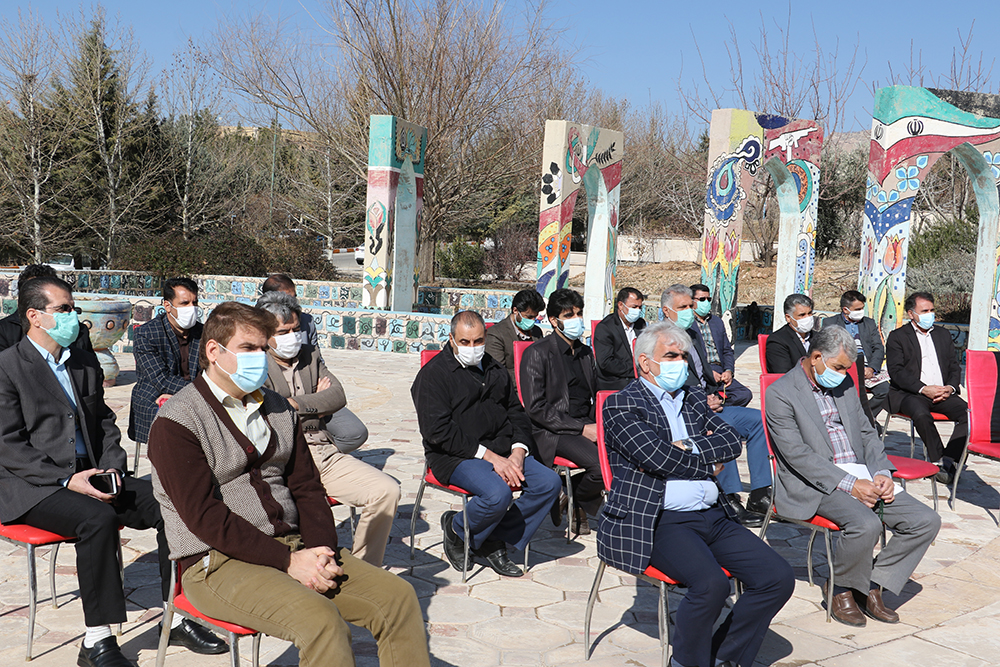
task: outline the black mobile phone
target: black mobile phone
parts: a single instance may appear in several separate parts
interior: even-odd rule
[[[119,493],[119,486],[117,474],[113,472],[105,472],[103,473],[98,473],[90,477],[89,481],[91,485],[100,492],[115,496]]]

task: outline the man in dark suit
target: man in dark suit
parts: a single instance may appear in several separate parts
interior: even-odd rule
[[[822,322],[822,327],[839,326],[845,328],[855,341],[859,357],[859,376],[866,381],[870,381],[882,372],[885,350],[878,327],[873,319],[864,315],[866,296],[855,290],[849,290],[843,294],[840,301],[841,313],[825,318]],[[889,388],[888,380],[874,384],[871,388],[872,399],[863,401],[863,407],[874,419],[884,407]]]
[[[122,476],[126,458],[113,412],[104,401],[101,370],[95,355],[66,347],[77,337],[79,322],[69,285],[55,277],[40,277],[27,282],[19,292],[18,309],[26,337],[0,355],[0,464],[0,522],[25,524],[76,538],[77,572],[87,630],[77,663],[85,667],[128,667],[109,625],[126,621],[126,605],[117,557],[120,523],[135,529],[156,528],[163,597],[167,599],[170,574],[169,555],[160,512],[150,482]],[[228,651],[226,644],[199,626],[185,622],[170,633],[172,639],[206,654]],[[91,484],[94,475],[111,472],[121,489],[117,495],[108,494]]]
[[[23,338],[24,334],[19,315],[15,312],[0,320],[0,352],[13,346]],[[28,280],[39,277],[57,277],[56,271],[47,264],[32,264],[26,266],[19,275],[17,283],[18,292]],[[68,346],[72,349],[77,349],[92,352],[93,350],[89,335],[89,327],[81,326],[76,340]]]
[[[470,535],[465,534],[461,513],[446,511],[442,517],[445,553],[455,570],[463,571],[465,539],[475,554],[484,557],[493,570],[503,576],[520,576],[524,573],[507,555],[507,542],[523,550],[555,501],[560,487],[559,475],[538,461],[529,423],[507,371],[485,352],[485,324],[475,311],[463,311],[453,316],[449,344],[419,371],[411,389],[428,465],[439,482],[458,486],[472,493],[466,508]],[[512,488],[521,487],[522,493],[512,505]]]
[[[533,288],[517,291],[512,300],[511,313],[508,317],[489,328],[486,333],[486,353],[507,369],[512,381],[516,381],[514,362],[513,345],[514,341],[537,341],[543,337],[542,329],[534,322],[545,307],[544,298]]]
[[[159,400],[168,398],[190,383],[200,370],[198,362],[202,325],[198,320],[198,286],[190,277],[170,278],[164,283],[162,292],[164,312],[136,329],[133,343],[136,371],[136,381],[131,394],[130,414],[128,434],[134,442],[146,442],[151,424],[156,415]]]
[[[672,323],[662,322],[648,326],[638,340],[635,352],[641,379],[609,397],[603,408],[606,448],[614,479],[598,529],[598,554],[603,562],[638,576],[650,565],[687,586],[687,594],[677,609],[672,664],[685,667],[752,666],[771,620],[794,591],[794,574],[789,564],[763,541],[733,520],[737,517],[714,476],[722,463],[735,459],[740,453],[740,435],[707,406],[706,396],[698,386],[684,386],[691,338]],[[726,568],[745,588],[729,614],[713,635],[712,629],[730,594],[730,582],[721,569]]]
[[[711,313],[712,298],[708,286],[699,283],[691,286],[695,315],[695,325],[704,347],[710,368],[716,382],[722,383],[725,388],[727,405],[746,406],[753,400],[752,391],[734,379],[735,365],[735,355],[723,321]]]
[[[929,292],[913,292],[905,301],[904,308],[910,320],[910,325],[903,325],[890,333],[886,342],[886,359],[890,380],[888,399],[889,411],[909,416],[926,448],[928,460],[940,466],[939,481],[950,484],[955,471],[955,463],[963,454],[968,431],[967,404],[959,395],[961,372],[951,334],[943,328],[934,326],[934,298]],[[931,411],[943,414],[956,423],[947,447],[943,445],[931,415]]]
[[[633,348],[636,338],[646,326],[646,322],[642,315],[644,296],[638,289],[627,287],[620,290],[617,295],[615,312],[611,313],[595,326],[592,336],[592,347],[596,362],[597,390],[621,390],[635,379],[635,367],[633,355]]]
[[[808,353],[812,333],[815,327],[815,320],[813,314],[813,300],[804,294],[792,294],[784,299],[783,311],[786,324],[768,336],[766,346],[766,362],[767,368],[762,370],[768,373],[786,373],[794,367],[798,361]]]
[[[860,406],[857,389],[847,375],[849,367],[855,364],[856,348],[853,338],[841,327],[829,327],[814,334],[809,355],[767,389],[766,418],[778,464],[775,486],[775,503],[781,515],[805,521],[818,514],[841,527],[834,564],[834,584],[831,615],[841,623],[857,627],[866,625],[865,615],[882,622],[897,623],[899,614],[884,605],[881,592],[882,587],[898,595],[940,529],[941,520],[936,512],[903,491],[896,492],[891,475],[894,468]],[[883,523],[894,533],[873,562],[872,553],[881,536]]]
[[[585,328],[582,313],[584,303],[581,295],[570,289],[558,289],[548,298],[547,315],[554,332],[527,348],[521,361],[520,375],[522,383],[520,389],[526,412],[531,422],[540,461],[550,467],[556,455],[567,458],[585,471],[573,477],[574,498],[578,502],[570,529],[583,536],[590,533],[586,504],[595,512],[594,502],[600,498],[603,487],[596,444],[597,434],[594,406],[596,391],[594,363],[591,349],[581,341]],[[561,496],[558,506],[553,508],[552,519],[558,524],[567,504],[566,496]]]

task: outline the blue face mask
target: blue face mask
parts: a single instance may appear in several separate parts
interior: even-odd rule
[[[695,307],[695,311],[698,316],[703,317],[707,316],[710,313],[712,304],[711,301],[698,301]]]
[[[56,324],[51,328],[47,329],[43,328],[50,337],[61,347],[65,348],[75,341],[79,333],[79,320],[78,315],[75,311],[52,313]]]
[[[577,340],[584,334],[585,326],[582,317],[577,317],[572,319],[562,320],[562,331],[565,336],[571,340]]]
[[[669,392],[675,391],[682,387],[686,381],[688,376],[688,365],[686,361],[680,360],[676,361],[665,361],[659,362],[659,372],[654,378],[657,385],[662,389]]]
[[[535,320],[526,317],[519,313],[517,314],[520,319],[516,321],[516,326],[521,330],[526,332],[530,331],[534,328],[535,324]]]
[[[841,374],[835,371],[831,368],[828,365],[823,372],[816,374],[816,382],[822,387],[829,389],[833,389],[841,385],[846,378],[846,374]]]
[[[935,322],[935,312],[927,312],[919,315],[918,318],[918,324],[922,329],[927,330],[931,328]]]
[[[625,317],[626,321],[630,323],[634,323],[642,316],[642,312],[641,308],[629,308]]]
[[[235,372],[228,374],[230,378],[239,389],[247,393],[251,393],[263,386],[268,376],[267,356],[265,351],[233,353],[220,344],[221,348],[235,355],[237,360],[237,368]],[[226,371],[216,362],[222,372]]]
[[[676,325],[683,329],[688,329],[693,325],[695,316],[695,311],[690,308],[678,311],[674,311],[677,315]]]

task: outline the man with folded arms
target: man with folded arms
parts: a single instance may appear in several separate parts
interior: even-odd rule
[[[230,301],[217,307],[205,323],[200,358],[202,374],[163,405],[151,428],[149,444],[156,498],[160,502],[172,559],[177,560],[183,589],[190,602],[203,614],[293,642],[299,649],[300,665],[354,665],[349,622],[369,629],[377,640],[380,664],[385,667],[430,665],[422,615],[414,590],[407,582],[338,548],[335,525],[320,478],[299,425],[295,409],[282,396],[262,387],[267,377],[267,343],[277,326],[271,313],[240,303]]]
[[[900,616],[882,602],[882,588],[898,595],[940,529],[941,521],[938,514],[900,489],[895,489],[891,474],[895,468],[888,459],[874,429],[862,411],[857,389],[846,375],[858,356],[854,339],[843,327],[828,327],[812,334],[809,354],[767,390],[766,419],[779,466],[775,486],[775,505],[779,515],[806,521],[818,514],[841,527],[833,566],[834,586],[831,614],[838,622],[857,627],[866,625],[865,615],[882,622],[897,623]],[[872,563],[872,553],[881,536],[883,523],[894,534]],[[829,581],[823,587],[825,599]]]

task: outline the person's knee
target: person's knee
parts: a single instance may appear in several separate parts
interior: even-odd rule
[[[395,479],[388,475],[382,475],[378,479],[373,481],[371,488],[372,505],[380,507],[390,508],[394,511],[398,504],[401,497],[401,492],[400,485]]]
[[[362,446],[367,441],[369,434],[367,427],[359,421],[357,424],[350,428],[339,428],[333,435],[336,446],[343,453],[349,453],[354,451]]]
[[[94,535],[104,535],[112,533],[117,534],[121,525],[119,518],[114,510],[110,505],[103,503],[99,505],[92,503],[93,509],[90,514],[80,525],[77,532],[78,537],[83,538]]]
[[[790,598],[794,591],[795,585],[795,576],[791,565],[782,557],[772,550],[772,556],[766,560],[766,566],[763,570],[764,574],[760,587],[761,589],[772,592],[775,599],[780,600],[782,604]]]
[[[883,525],[880,519],[873,513],[863,513],[860,518],[856,521],[841,527],[848,534],[853,533],[861,538],[872,542],[873,547],[877,540],[881,537],[883,529]]]
[[[539,495],[555,497],[559,492],[562,487],[562,477],[552,469],[547,468],[541,471],[535,484]]]
[[[492,484],[479,495],[478,498],[488,510],[505,511],[509,506],[512,500],[513,496],[511,489],[504,483]]]
[[[719,566],[708,574],[696,578],[696,581],[688,582],[689,592],[701,599],[707,604],[721,607],[729,596],[731,592],[730,580]]]

